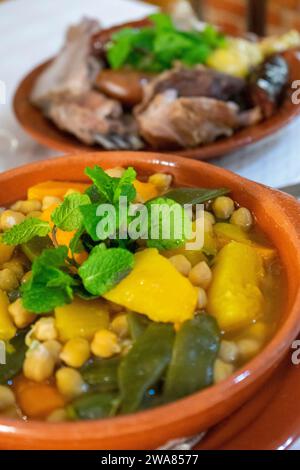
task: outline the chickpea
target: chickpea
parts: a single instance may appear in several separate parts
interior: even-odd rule
[[[68,341],[64,346],[60,355],[60,359],[64,362],[69,366],[74,368],[78,368],[82,366],[90,357],[90,346],[88,341],[84,338],[77,337],[79,338],[73,338]]]
[[[79,191],[71,188],[68,190],[67,190],[64,196],[65,197],[66,197],[73,194],[77,193],[78,195]]]
[[[207,289],[212,279],[212,272],[208,265],[205,261],[201,261],[201,262],[195,265],[191,270],[189,274],[189,278],[192,283],[196,286],[202,287],[203,289]]]
[[[64,367],[57,370],[56,375],[56,384],[58,389],[61,394],[70,399],[74,398],[80,395],[85,392],[87,388],[85,383],[80,373],[76,370],[72,368],[68,367]]]
[[[227,363],[234,363],[237,359],[239,355],[239,349],[236,343],[232,341],[229,341],[223,340],[220,345],[220,349],[219,353],[220,359]]]
[[[24,363],[23,364],[23,372],[25,377],[36,382],[42,382],[47,379],[51,377],[53,373],[55,365],[55,361],[52,355],[44,345],[40,343],[36,342],[32,348],[27,351]]]
[[[205,211],[204,212],[204,220],[211,223],[211,225],[214,225],[216,222],[216,220],[214,216],[211,212]]]
[[[30,212],[28,215],[27,213],[27,218],[40,218],[42,214],[42,212],[40,211],[34,211]]]
[[[45,196],[42,201],[42,211],[44,211],[48,209],[50,207],[57,204],[61,204],[63,200],[57,197],[51,196]]]
[[[15,397],[13,392],[12,389],[7,386],[1,385],[0,386],[0,411],[3,411],[8,409],[14,406],[15,404]]]
[[[15,273],[10,269],[6,268],[1,270],[0,271],[0,289],[1,289],[7,292],[17,288],[19,286],[19,282],[17,277]]]
[[[184,255],[180,254],[179,255],[175,255],[169,258],[169,260],[173,265],[176,269],[179,272],[184,276],[188,277],[192,267],[190,262]]]
[[[216,384],[227,379],[229,376],[233,374],[234,370],[234,366],[231,364],[226,363],[220,359],[216,359],[214,366],[214,383]]]
[[[206,291],[202,288],[200,287],[198,291],[198,300],[197,305],[198,309],[202,310],[205,309],[205,308],[207,304],[207,296]]]
[[[105,170],[105,173],[111,177],[117,178],[121,178],[125,170],[124,168],[120,167],[114,167],[116,168],[112,168]]]
[[[239,351],[239,353],[243,360],[247,360],[253,357],[260,351],[261,347],[261,343],[255,339],[251,338],[246,338],[238,341],[237,340],[237,344]]]
[[[37,200],[33,199],[31,200],[21,201],[17,201],[16,203],[11,206],[11,210],[14,210],[22,213],[26,215],[34,211],[40,211],[42,206],[41,202]]]
[[[36,315],[29,312],[23,307],[23,304],[21,299],[17,299],[16,301],[9,305],[8,309],[9,313],[11,316],[15,325],[19,328],[24,328],[31,324],[36,318]]]
[[[3,231],[7,230],[20,223],[25,219],[25,215],[20,212],[18,212],[10,210],[6,210],[1,214],[0,219],[0,226]]]
[[[241,228],[246,231],[250,229],[253,224],[253,218],[251,212],[246,208],[240,208],[233,212],[233,213],[230,219],[230,223],[240,227]]]
[[[170,188],[172,181],[172,176],[167,174],[161,173],[158,173],[151,175],[148,180],[150,184],[152,184],[157,188],[159,192],[165,192]]]
[[[34,337],[40,341],[54,340],[57,339],[58,335],[57,328],[56,330],[55,323],[55,319],[52,317],[45,317],[38,320],[34,326]]]
[[[29,281],[32,275],[32,271],[27,271],[29,272],[25,273],[21,280],[22,285],[23,284]]]
[[[224,196],[220,196],[213,201],[212,206],[213,211],[215,215],[218,219],[229,219],[232,214],[233,214],[235,206],[234,207],[234,202],[231,198]]]
[[[60,408],[55,410],[47,416],[47,421],[51,423],[64,422],[68,419],[66,410],[64,408]]]
[[[7,262],[3,264],[3,268],[5,268],[9,269],[14,272],[16,276],[19,281],[21,280],[24,274],[24,270],[23,266],[20,261],[16,259],[12,259],[12,260]]]
[[[43,345],[49,352],[52,356],[56,364],[60,362],[60,355],[62,348],[62,346],[60,342],[56,340],[48,340],[44,342]]]
[[[91,350],[95,356],[103,358],[107,358],[111,357],[116,354],[120,353],[121,349],[118,339],[117,335],[113,332],[105,329],[97,331],[95,335],[91,345]]]
[[[129,352],[133,345],[132,340],[128,339],[125,339],[121,344],[121,355],[124,356]]]
[[[112,321],[110,325],[111,330],[121,338],[124,338],[128,336],[129,330],[128,326],[127,315],[125,314],[118,314]]]

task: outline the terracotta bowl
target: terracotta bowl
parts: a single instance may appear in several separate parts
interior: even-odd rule
[[[25,196],[27,187],[36,183],[50,179],[78,181],[84,180],[83,171],[87,165],[99,164],[105,168],[132,165],[138,170],[139,174],[148,174],[159,171],[173,174],[178,185],[213,187],[225,186],[231,189],[233,198],[253,211],[260,227],[265,232],[279,252],[286,275],[287,292],[285,302],[285,306],[277,333],[260,354],[226,381],[176,402],[153,409],[130,415],[96,421],[54,424],[42,422],[21,422],[0,418],[0,449],[155,449],[171,439],[190,436],[207,429],[229,415],[254,394],[269,377],[290,347],[300,328],[300,207],[295,199],[277,191],[249,181],[222,169],[199,162],[165,154],[121,152],[113,153],[98,153],[79,154],[32,164],[0,174],[0,205],[5,205]]]
[[[261,122],[256,125],[237,131],[230,137],[221,138],[210,144],[203,145],[195,148],[175,151],[175,153],[191,159],[205,160],[232,152],[238,149],[254,143],[274,134],[295,118],[300,112],[300,104],[293,103],[291,96],[294,91],[291,85],[294,80],[297,80],[300,74],[300,55],[299,50],[290,50],[284,54],[287,61],[290,67],[290,82],[284,99],[274,116]],[[97,147],[90,147],[82,143],[75,137],[59,129],[48,119],[43,115],[41,111],[31,104],[29,98],[35,82],[38,77],[49,63],[49,60],[34,69],[23,79],[15,93],[13,104],[16,117],[23,129],[37,141],[43,145],[52,149],[67,153],[73,152],[92,151],[96,151]]]

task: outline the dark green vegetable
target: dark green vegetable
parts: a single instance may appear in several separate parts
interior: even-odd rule
[[[118,395],[113,393],[109,394],[101,393],[87,393],[74,400],[67,408],[67,413],[69,418],[75,420],[85,419],[87,420],[98,419],[107,417],[115,415],[119,405],[120,401]]]
[[[118,389],[118,369],[120,362],[120,358],[118,357],[108,359],[94,359],[82,367],[80,371],[82,376],[84,380],[87,384],[92,386],[96,386],[97,391],[105,392],[114,391]]]
[[[131,349],[121,362],[119,370],[119,385],[121,393],[121,413],[127,413],[136,411],[139,407],[147,390],[159,381],[166,369],[170,361],[172,353],[172,349],[175,336],[173,326],[169,324],[162,324],[152,323],[146,330],[136,341]]]
[[[151,322],[145,315],[139,314],[132,312],[131,312],[127,314],[127,318],[130,334],[132,339],[135,340],[141,336],[150,324]]]
[[[27,347],[25,343],[25,337],[28,331],[29,330],[23,330],[9,342],[13,351],[11,352],[6,351],[6,364],[0,364],[0,384],[6,384],[8,380],[12,379],[21,372],[26,353]]]
[[[220,339],[220,332],[216,320],[211,316],[204,314],[200,315],[184,323],[176,336],[170,365],[167,372],[164,388],[164,396],[167,401],[172,401],[186,396],[204,388],[212,384],[213,378],[213,366],[218,354]]]
[[[49,248],[53,247],[53,244],[49,236],[45,236],[47,237],[35,237],[26,243],[21,245],[21,248],[23,252],[31,262],[32,261],[37,257],[40,256],[43,250]]]
[[[200,204],[214,199],[220,196],[228,194],[230,190],[226,188],[213,189],[199,188],[175,188],[167,192],[164,196],[168,198],[173,200],[182,205],[191,204]]]

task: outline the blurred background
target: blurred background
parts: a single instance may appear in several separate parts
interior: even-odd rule
[[[300,0],[191,0],[191,3],[201,10],[204,20],[218,25],[229,33],[234,34],[243,32],[247,29],[248,15],[250,14],[256,26],[266,20],[266,31],[270,34],[275,34],[293,28],[300,29]],[[174,9],[176,5],[185,3],[184,0],[149,0],[148,2],[162,7],[166,9]]]
[[[159,6],[192,21],[192,6],[204,20],[218,25],[229,34],[241,34],[249,30],[263,31],[265,25],[265,34],[274,34],[286,32],[293,28],[300,30],[300,0],[189,0],[94,0],[0,0],[0,30],[6,41],[0,41],[0,56],[6,58],[0,62],[0,81],[6,85],[6,103],[0,105],[0,171],[32,161],[54,156],[58,153],[41,146],[22,130],[13,113],[12,100],[16,89],[23,77],[32,69],[49,57],[53,57],[61,46],[66,29],[70,24],[78,22],[84,16],[99,18],[104,27],[143,17],[153,12],[154,6]],[[236,172],[241,175],[272,186],[282,186],[300,181],[300,163],[298,147],[300,124],[300,117],[281,131],[259,143],[244,148],[224,157],[213,159],[213,163]]]

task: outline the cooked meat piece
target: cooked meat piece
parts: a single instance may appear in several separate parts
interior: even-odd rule
[[[238,105],[232,102],[227,103],[213,98],[201,97],[184,97],[178,98],[175,91],[170,90],[162,94],[156,95],[147,108],[136,115],[140,133],[147,143],[156,148],[163,149],[173,147],[177,148],[180,147],[186,148],[212,142],[220,136],[230,136],[238,128],[256,123],[261,119],[261,114],[259,109],[257,108],[241,113]]]
[[[289,80],[289,67],[285,58],[280,55],[274,55],[268,59],[255,70],[254,70],[249,79],[249,94],[252,105],[259,106],[262,110],[264,117],[267,118],[271,117],[275,112],[283,97]]]
[[[102,65],[91,55],[90,46],[91,37],[95,31],[98,31],[100,26],[98,22],[90,19],[83,19],[78,25],[70,27],[67,33],[65,44],[60,52],[57,56],[40,76],[37,80],[31,95],[31,101],[39,107],[47,106],[50,100],[59,97],[81,96],[90,89]]]
[[[241,95],[246,86],[246,82],[242,79],[214,71],[201,65],[191,69],[179,65],[172,69],[161,74],[144,87],[144,99],[140,106],[140,110],[146,107],[155,95],[162,93],[167,90],[171,89],[176,91],[178,97],[204,97],[213,98],[224,101],[233,100]]]
[[[122,107],[117,101],[110,99],[95,91],[91,91],[84,95],[73,99],[69,98],[55,100],[50,103],[45,111],[46,115],[62,130],[72,133],[80,140],[88,145],[99,144],[107,149],[116,149],[120,148],[127,149],[132,148],[134,149],[142,147],[142,143],[137,136],[135,121],[133,117],[123,115]]]

